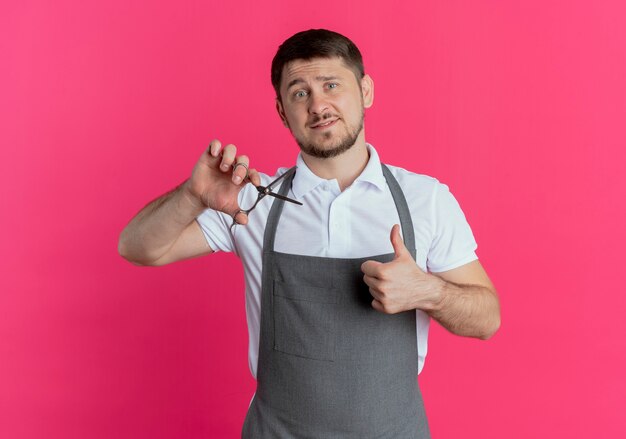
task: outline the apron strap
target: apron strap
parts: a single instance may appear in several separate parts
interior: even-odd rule
[[[272,197],[274,198],[267,221],[264,236],[263,253],[273,252],[274,248],[275,237],[278,221],[283,209],[285,201]],[[278,192],[279,195],[287,196],[288,191],[291,187],[291,184],[295,175],[295,171],[291,175],[284,179]],[[292,168],[285,172],[289,172]]]
[[[398,212],[401,225],[403,239],[406,246],[415,261],[416,259],[416,254],[414,228],[406,199],[397,181],[385,164],[381,163],[382,170],[385,177],[396,206]]]

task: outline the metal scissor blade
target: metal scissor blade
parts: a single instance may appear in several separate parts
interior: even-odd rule
[[[284,173],[275,180],[268,185],[267,184],[266,188],[270,189],[282,179],[287,176],[290,175],[296,171],[296,166],[294,166],[294,167]]]
[[[283,200],[285,201],[288,201],[299,205],[303,205],[304,204],[300,202],[287,197],[273,192],[269,192],[265,195],[269,195]]]

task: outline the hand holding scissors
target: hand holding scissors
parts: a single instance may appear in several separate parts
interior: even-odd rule
[[[208,208],[223,212],[232,216],[237,216],[241,210],[238,204],[238,195],[248,181],[257,186],[261,184],[261,180],[257,171],[249,167],[249,158],[245,155],[237,155],[237,148],[231,144],[226,145],[223,149],[220,140],[212,140],[210,145],[203,153],[193,169],[191,178],[186,181],[184,186],[189,198],[201,208]],[[237,218],[242,225],[248,221],[246,215],[242,214]]]
[[[222,150],[222,144],[218,139],[211,141],[209,148],[205,150],[193,169],[191,178],[185,182],[184,186],[190,199],[202,207],[223,212],[233,217],[233,223],[231,227],[237,224],[247,224],[247,214],[254,209],[259,201],[267,195],[269,195],[299,204],[301,203],[279,195],[272,192],[272,188],[284,177],[290,173],[291,169],[267,186],[262,186],[260,176],[256,170],[249,167],[249,158],[245,155],[236,156],[237,150],[236,145],[228,144]],[[250,209],[242,210],[238,204],[238,195],[248,181],[254,185],[259,193],[257,200]]]

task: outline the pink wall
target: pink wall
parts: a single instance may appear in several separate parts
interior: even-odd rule
[[[626,9],[620,1],[487,1],[321,2],[221,2],[127,1],[57,1],[4,1],[0,7],[0,438],[237,438],[254,386],[248,367],[241,267],[234,256],[223,254],[159,268],[137,268],[117,256],[117,237],[124,225],[142,206],[187,178],[197,158],[213,137],[237,144],[262,172],[293,164],[298,149],[275,115],[268,66],[278,44],[295,31],[322,26],[347,34],[362,48],[367,70],[376,81],[376,102],[366,116],[367,136],[387,162],[436,177],[448,184],[462,205],[477,237],[479,256],[502,296],[503,326],[490,342],[458,338],[433,325],[429,355],[421,381],[434,438],[541,438],[626,437],[626,391],[626,297],[624,293],[626,88]]]

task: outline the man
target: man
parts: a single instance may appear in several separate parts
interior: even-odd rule
[[[348,38],[328,30],[310,30],[294,35],[281,45],[271,65],[278,114],[300,147],[295,172],[282,180],[279,195],[301,202],[301,206],[271,197],[264,197],[248,215],[241,209],[254,205],[258,194],[255,186],[265,186],[288,170],[282,167],[273,178],[249,168],[249,157],[237,154],[236,146],[213,141],[196,164],[188,181],[144,208],[122,232],[119,245],[120,254],[137,265],[161,265],[222,250],[235,252],[243,262],[246,281],[246,307],[250,336],[249,365],[258,385],[243,427],[243,438],[427,438],[429,431],[417,379],[425,358],[428,326],[431,316],[454,334],[487,339],[499,328],[499,304],[496,291],[475,255],[476,244],[462,211],[446,186],[431,178],[381,163],[376,149],[365,141],[363,119],[374,98],[374,81],[365,73],[360,52]]]

